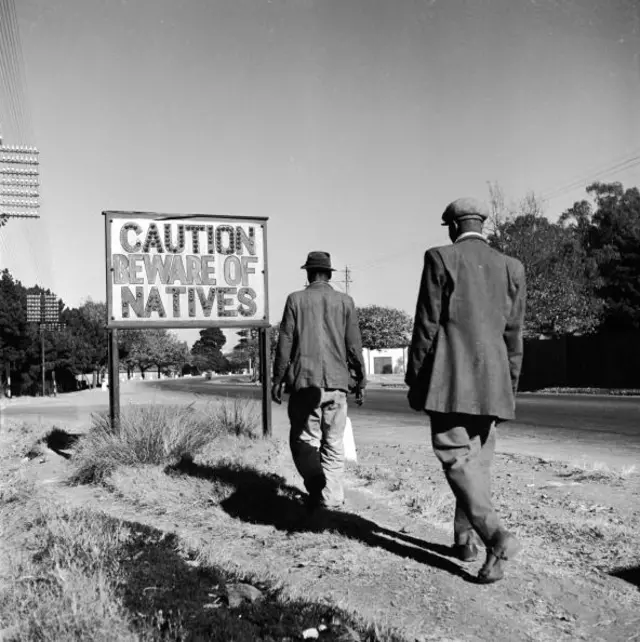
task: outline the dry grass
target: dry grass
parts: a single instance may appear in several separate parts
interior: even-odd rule
[[[258,428],[260,424],[261,412],[257,402],[244,398],[237,397],[233,398],[227,397],[216,404],[213,416],[215,422],[220,431],[225,434],[229,434],[237,436],[258,437]]]
[[[604,462],[583,462],[570,466],[568,470],[562,473],[562,476],[570,478],[575,481],[580,482],[616,482],[620,483],[625,481],[637,474],[637,467],[633,465],[624,466],[618,469],[612,468]]]
[[[209,404],[200,410],[190,406],[152,405],[130,406],[122,410],[120,432],[114,432],[107,416],[94,416],[92,428],[87,436],[80,440],[72,461],[74,471],[70,481],[74,483],[101,483],[119,466],[132,467],[150,464],[164,466],[171,466],[184,459],[192,459],[204,448],[222,435],[230,434],[255,438],[258,424],[258,411],[257,402],[247,399],[235,399]]]
[[[423,474],[403,473],[398,467],[394,468],[374,464],[354,469],[356,477],[362,480],[368,485],[384,495],[389,496],[389,500],[403,505],[407,508],[410,515],[423,519],[432,523],[441,523],[450,521],[454,510],[454,497],[442,479],[435,483],[431,482],[430,475],[425,481]]]
[[[2,515],[4,526],[2,547],[5,554],[0,592],[0,629],[5,630],[3,639],[16,641],[29,640],[138,640],[127,619],[113,581],[118,569],[117,550],[128,535],[127,530],[116,524],[105,522],[87,513],[68,509],[54,503],[35,500],[33,487],[30,492],[14,498],[12,509],[3,506]]]
[[[237,573],[228,562],[225,568],[208,559],[211,548],[200,550],[195,540],[188,547],[173,534],[81,509],[74,509],[58,504],[52,496],[39,496],[37,487],[29,486],[24,493],[11,495],[9,503],[0,504],[3,531],[0,544],[0,611],[0,638],[6,642],[86,640],[110,641],[159,640],[172,642],[205,639],[213,642],[300,639],[303,630],[323,623],[327,628],[326,640],[342,639],[348,626],[359,631],[359,639],[372,642],[381,639],[393,642],[399,638],[392,635],[379,636],[375,627],[362,626],[350,615],[336,606],[299,596],[284,595],[281,584],[270,578]],[[235,607],[227,605],[226,586],[238,582],[248,583],[262,591],[261,599]],[[188,492],[196,480],[164,475],[172,481],[175,493]],[[141,471],[146,475],[159,468],[146,467]],[[160,480],[151,476],[148,483]]]

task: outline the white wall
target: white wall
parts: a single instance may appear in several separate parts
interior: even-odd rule
[[[392,361],[393,374],[404,374],[408,352],[408,348],[397,348],[382,350],[372,350],[365,348],[363,351],[363,359],[365,364],[366,374],[370,375],[374,374],[374,366],[376,357],[390,357]]]

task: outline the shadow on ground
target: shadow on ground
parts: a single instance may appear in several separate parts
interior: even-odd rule
[[[70,451],[80,438],[82,434],[69,433],[62,429],[54,427],[45,435],[37,440],[24,455],[28,459],[34,459],[42,454],[42,445],[66,459],[70,459],[72,455]]]
[[[477,579],[451,560],[451,548],[437,543],[432,543],[380,526],[372,521],[351,513],[327,510],[321,522],[310,525],[300,498],[300,490],[286,484],[284,478],[274,474],[266,474],[252,468],[229,465],[223,465],[212,467],[199,465],[189,461],[183,461],[166,472],[184,474],[233,486],[234,492],[219,504],[230,516],[251,523],[270,525],[279,530],[291,533],[307,530],[330,530],[373,547],[379,547],[400,557],[411,559],[475,583]]]
[[[278,593],[259,583],[251,583],[262,592],[262,597],[253,603],[247,601],[232,609],[227,602],[227,585],[243,580],[231,576],[219,569],[200,566],[198,562],[179,552],[179,542],[176,537],[137,523],[128,523],[133,535],[123,553],[121,568],[124,573],[122,596],[123,604],[145,639],[192,641],[192,640],[252,642],[259,640],[299,639],[303,630],[324,623],[329,625],[324,640],[339,640],[344,630],[344,624],[352,625],[347,615],[335,608],[303,600],[287,601],[280,599]],[[361,632],[359,639],[373,641],[377,638],[372,632]]]
[[[636,566],[627,568],[617,569],[610,572],[609,575],[622,579],[634,585],[640,589],[640,565]]]
[[[57,428],[53,428],[42,440],[46,446],[57,454],[67,459],[71,457],[70,451],[80,438],[82,434],[67,433],[65,430]]]

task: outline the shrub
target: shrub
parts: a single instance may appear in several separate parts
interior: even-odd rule
[[[255,436],[255,429],[257,425],[257,402],[247,399],[226,399],[222,402],[209,404],[201,410],[195,409],[193,405],[186,406],[166,405],[132,405],[121,411],[120,432],[114,432],[106,415],[93,416],[93,427],[85,438],[81,439],[72,460],[71,483],[101,483],[117,466],[135,466],[147,464],[171,466],[183,459],[191,459],[205,446],[224,434]]]

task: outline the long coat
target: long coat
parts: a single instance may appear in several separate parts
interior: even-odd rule
[[[482,415],[505,419],[513,419],[515,410],[515,394],[521,369],[523,348],[522,331],[525,310],[526,290],[523,264],[491,248],[481,235],[472,233],[458,239],[453,245],[433,248],[426,252],[416,310],[412,342],[409,354],[406,382],[409,386],[409,401],[412,408],[431,412]]]

